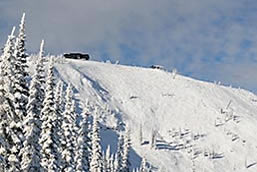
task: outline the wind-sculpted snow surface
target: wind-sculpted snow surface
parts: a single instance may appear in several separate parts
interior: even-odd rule
[[[253,172],[257,172],[257,96],[250,92],[240,89],[223,86],[219,84],[210,83],[199,81],[179,75],[174,76],[174,74],[162,70],[146,68],[124,66],[115,64],[110,64],[90,61],[68,60],[63,63],[57,63],[56,67],[59,77],[67,83],[71,83],[76,90],[75,97],[81,100],[82,104],[88,99],[90,102],[98,104],[103,110],[99,115],[101,126],[102,148],[103,146],[104,152],[110,143],[112,153],[117,151],[118,134],[124,131],[125,125],[130,129],[132,145],[132,149],[130,152],[130,161],[133,167],[139,167],[142,158],[146,157],[147,161],[151,167],[152,171],[169,172],[188,172],[192,171],[209,172],[229,172],[235,171],[242,172],[246,171]],[[140,125],[143,129],[140,135]]]

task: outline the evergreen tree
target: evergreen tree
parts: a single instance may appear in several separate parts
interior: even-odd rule
[[[88,119],[89,115],[87,110],[84,110],[83,117],[82,126],[80,127],[78,141],[78,149],[76,152],[75,162],[77,163],[76,166],[76,171],[81,172],[88,172],[89,170],[90,157],[91,147],[90,145],[91,141],[89,137],[89,130]]]
[[[3,88],[5,92],[6,97],[9,100],[12,107],[13,112],[14,111],[13,102],[14,98],[13,93],[13,83],[12,81],[14,73],[13,68],[13,64],[15,59],[14,54],[14,43],[15,35],[14,37],[15,27],[13,27],[11,34],[12,35],[9,35],[3,50],[3,53],[1,57],[1,78],[3,82]],[[18,118],[15,113],[14,116],[12,116],[13,119],[18,120]]]
[[[104,150],[102,153],[102,171],[105,172],[107,171],[107,162]]]
[[[57,84],[55,91],[55,108],[57,115],[57,123],[58,135],[62,137],[64,135],[63,131],[61,127],[63,118],[63,109],[64,111],[63,104],[64,102],[63,97],[63,82],[61,81],[60,80]],[[62,146],[58,147],[59,152],[62,152],[62,147],[60,147]]]
[[[32,80],[29,91],[30,91],[30,94],[35,94],[35,98],[33,99],[34,100],[30,99],[30,101],[37,101],[32,104],[36,104],[39,105],[35,107],[35,108],[38,114],[41,110],[43,106],[43,102],[45,97],[45,78],[46,80],[45,72],[46,74],[45,69],[44,60],[43,56],[44,40],[42,40],[40,45],[40,49],[37,61],[36,60],[35,72],[33,76],[32,75]],[[36,93],[31,93],[34,91],[30,90],[33,88],[31,87],[35,87],[34,92],[36,89]],[[27,110],[29,106],[29,105],[27,105]],[[29,102],[30,105],[32,102]],[[31,85],[35,84],[34,85],[34,86]],[[31,98],[33,97],[29,97]]]
[[[103,152],[102,151],[103,158],[102,156],[103,162],[103,171],[106,172],[111,172],[110,163],[111,154],[110,149],[110,145],[108,145],[108,146],[105,153]]]
[[[42,40],[40,45],[40,49],[38,57],[36,64],[36,68],[35,69],[37,73],[37,80],[39,81],[40,85],[39,94],[38,92],[40,99],[40,101],[43,102],[45,97],[45,81],[46,79],[44,59],[43,57],[44,53],[44,40]]]
[[[14,35],[15,27],[14,27],[10,36],[9,36],[4,48],[3,53],[1,57],[1,81],[3,97],[2,108],[3,108],[2,112],[7,114],[2,117],[7,121],[3,122],[6,125],[4,130],[3,133],[7,138],[5,138],[5,142],[8,142],[8,146],[9,146],[8,150],[6,152],[5,161],[8,156],[6,163],[8,167],[7,167],[9,171],[18,171],[20,168],[20,163],[19,152],[22,146],[23,136],[22,131],[21,118],[15,112],[14,103],[13,105],[14,97],[14,87],[13,83],[14,69],[15,56],[14,39],[15,39]]]
[[[60,144],[60,140],[59,140],[57,124],[58,122],[57,116],[54,104],[55,104],[54,99],[54,80],[53,63],[53,59],[51,59],[50,64],[48,71],[48,75],[46,85],[46,95],[43,104],[43,108],[41,112],[42,128],[42,129],[39,141],[41,148],[41,156],[42,156],[40,164],[42,166],[42,170],[45,171],[53,172],[60,171],[60,155],[58,151],[58,148]]]
[[[119,158],[117,152],[115,155],[113,164],[114,168],[114,172],[119,172],[120,171]]]
[[[130,134],[129,130],[127,130],[124,140],[124,146],[123,146],[124,148],[122,156],[122,171],[124,172],[128,172],[129,170],[129,153],[131,146],[130,138]]]
[[[119,135],[118,143],[117,154],[116,152],[117,157],[116,160],[117,158],[116,171],[118,172],[122,172],[123,170],[121,169],[123,169],[122,165],[123,157],[123,152],[124,142],[124,138],[122,134]]]
[[[147,163],[145,158],[144,156],[141,162],[140,171],[141,172],[148,172],[147,167]]]
[[[39,137],[41,133],[41,126],[42,124],[40,115],[42,107],[43,98],[42,95],[44,91],[44,87],[41,85],[41,81],[42,73],[46,73],[44,71],[36,70],[40,68],[43,69],[45,68],[39,65],[43,65],[41,62],[42,58],[40,55],[36,64],[36,69],[34,74],[32,77],[32,79],[29,90],[29,95],[27,107],[26,106],[27,115],[24,119],[23,125],[24,125],[25,138],[23,150],[22,148],[21,153],[22,158],[21,165],[21,169],[25,171],[40,171],[40,151],[41,149],[39,143]],[[43,44],[41,44],[41,50]]]
[[[21,63],[21,66],[20,66],[24,80],[21,82],[26,82],[25,78],[29,76],[28,71],[28,66],[27,61],[28,55],[26,54],[26,50],[25,46],[26,42],[25,25],[25,13],[23,13],[23,14],[20,25],[18,38],[17,39],[16,41],[17,49],[18,56]],[[27,83],[21,83],[24,84],[24,89]]]
[[[115,156],[113,153],[110,157],[109,166],[110,172],[114,172],[115,171],[114,164],[114,157],[115,159],[114,155]]]
[[[101,149],[100,140],[100,136],[99,132],[100,132],[98,114],[99,113],[97,107],[96,110],[93,120],[92,133],[92,156],[90,164],[90,172],[103,172],[102,167],[102,160]]]
[[[6,91],[4,79],[4,75],[3,68],[2,69],[3,64],[1,62],[0,67],[0,171],[7,171],[9,166],[9,162],[8,159],[10,152],[11,145],[9,144],[10,136],[10,132],[9,125],[11,121],[11,116],[13,116],[11,109],[11,106],[10,101],[8,97],[8,92]]]
[[[91,104],[90,106],[90,103],[88,99],[86,99],[85,102],[84,106],[84,110],[82,114],[83,119],[84,118],[90,115],[92,113],[89,113],[93,111]]]
[[[19,34],[14,45],[13,44],[14,47],[13,58],[10,64],[12,65],[12,73],[9,78],[12,83],[11,84],[11,88],[12,86],[11,92],[13,96],[13,103],[15,111],[15,120],[14,118],[15,126],[14,124],[12,130],[17,136],[18,140],[20,140],[17,146],[15,155],[16,154],[18,154],[19,161],[21,161],[21,157],[22,153],[20,152],[22,148],[22,142],[24,142],[23,125],[22,126],[24,116],[27,114],[26,110],[26,106],[28,102],[28,86],[26,80],[27,75],[28,77],[27,68],[28,68],[26,58],[28,57],[25,53],[25,37],[26,39],[25,32],[25,14],[23,14],[20,26]]]
[[[132,172],[137,172],[138,171],[137,168],[135,169],[133,169]]]
[[[14,71],[13,80],[14,103],[15,109],[16,114],[22,119],[26,114],[26,107],[28,102],[28,98],[29,92],[28,85],[26,79],[27,76],[28,78],[28,73],[27,68],[28,70],[27,59],[27,55],[25,52],[25,41],[26,37],[25,32],[25,12],[22,17],[18,37],[16,38],[14,56],[15,57],[13,67]]]
[[[63,96],[63,82],[61,81],[60,80],[57,84],[55,94],[55,101],[56,111],[57,111],[60,118],[62,118],[62,114],[64,109],[63,104],[64,103]]]
[[[11,99],[13,102],[13,84],[12,80],[14,75],[14,70],[13,66],[15,59],[14,53],[15,49],[14,41],[15,39],[14,33],[15,31],[15,27],[13,27],[11,34],[12,35],[9,35],[6,43],[4,47],[2,57],[1,55],[1,60],[3,73],[2,74],[4,78],[6,92],[10,93]]]
[[[111,172],[111,153],[110,146],[109,144],[106,150],[105,156],[105,160],[106,172]]]
[[[62,148],[62,160],[63,160],[62,164],[63,168],[62,166],[63,171],[74,171],[76,167],[75,166],[75,162],[74,157],[75,159],[76,138],[77,135],[75,122],[76,117],[75,108],[75,101],[73,101],[72,90],[71,84],[69,84],[67,89],[66,92],[66,97],[65,102],[66,100],[65,109],[65,110],[63,114],[62,129],[64,130],[63,133],[61,144]]]

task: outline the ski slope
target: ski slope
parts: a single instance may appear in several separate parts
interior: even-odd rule
[[[190,172],[195,170],[197,172],[228,172],[232,171],[245,172],[257,172],[257,96],[248,91],[196,80],[179,75],[173,77],[172,73],[161,70],[155,69],[136,67],[90,61],[72,60],[65,60],[65,63],[57,63],[55,65],[58,78],[62,80],[66,83],[70,82],[74,86],[76,99],[80,100],[81,107],[87,100],[92,104],[96,104],[102,106],[101,123],[101,128],[102,146],[104,151],[109,143],[113,154],[116,150],[118,138],[116,133],[123,132],[124,126],[128,127],[131,133],[132,147],[130,154],[130,161],[133,167],[138,167],[142,157],[146,157],[153,171],[168,172]],[[156,148],[151,148],[151,143],[152,133],[156,133]],[[140,144],[139,137],[140,126],[142,127],[143,140],[144,144]]]

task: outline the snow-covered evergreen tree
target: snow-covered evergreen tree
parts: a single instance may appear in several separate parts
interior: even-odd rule
[[[7,121],[3,122],[5,126],[3,133],[7,138],[5,138],[5,142],[8,142],[9,147],[6,153],[8,168],[9,171],[18,171],[20,168],[20,163],[19,152],[22,146],[23,135],[22,132],[21,117],[15,113],[15,110],[13,102],[14,100],[14,90],[13,83],[14,69],[15,55],[14,51],[15,51],[14,41],[15,37],[14,36],[15,26],[12,31],[11,35],[8,36],[8,39],[5,45],[2,56],[1,57],[1,84],[3,96],[2,97],[3,101],[2,102],[3,113],[7,113],[2,117]]]
[[[77,148],[78,146],[78,151],[77,149],[75,159],[76,165],[76,171],[79,172],[88,172],[89,170],[90,157],[91,147],[91,141],[89,137],[89,128],[88,121],[89,113],[86,108],[85,109],[82,116],[83,117],[82,124],[78,133],[79,135],[78,140],[77,138],[78,143]]]
[[[27,61],[28,55],[26,54],[26,50],[25,46],[26,42],[25,25],[25,13],[23,13],[23,14],[20,25],[19,30],[19,34],[16,41],[16,46],[19,59],[21,63],[20,69],[21,67],[22,74],[24,78],[23,82],[25,82],[25,78],[29,75],[28,72],[28,66]],[[25,83],[21,83],[23,84],[26,85]]]
[[[40,111],[41,107],[40,108],[41,102],[39,102],[37,96],[38,96],[37,85],[36,81],[33,78],[30,89],[30,93],[28,107],[28,113],[26,117],[25,116],[24,125],[25,137],[24,146],[21,151],[22,159],[21,166],[22,164],[22,170],[27,171],[39,171],[40,167],[40,146],[38,142],[41,131]]]
[[[61,116],[62,118],[62,114],[64,109],[63,102],[64,104],[63,91],[63,82],[60,80],[57,84],[55,94],[55,103],[56,109],[59,115],[60,114]]]
[[[44,56],[44,40],[42,40],[40,45],[40,49],[38,57],[36,64],[36,68],[35,69],[37,73],[37,79],[39,82],[40,83],[39,96],[41,100],[41,102],[43,102],[45,97],[45,88],[46,76],[44,60],[43,54]]]
[[[117,152],[114,156],[113,167],[114,170],[112,171],[116,172],[120,171],[119,158]]]
[[[70,83],[66,91],[66,96],[65,100],[66,102],[65,106],[65,110],[63,114],[63,119],[62,123],[63,135],[61,140],[62,154],[62,170],[65,171],[75,171],[75,159],[74,161],[75,156],[76,140],[77,134],[75,121],[76,119],[75,106],[75,102],[73,99],[72,87]]]
[[[138,168],[135,168],[135,170],[134,168],[132,172],[139,172]]]
[[[105,166],[106,172],[111,172],[111,162],[112,164],[111,159],[111,151],[110,146],[109,144],[106,150],[105,157]]]
[[[11,90],[12,86],[11,79],[14,77],[12,77],[14,74],[13,68],[13,64],[15,59],[14,54],[15,48],[14,39],[15,41],[14,31],[15,33],[15,28],[14,26],[10,35],[9,35],[5,45],[3,49],[3,54],[1,56],[1,61],[3,70],[3,74],[2,74],[5,78],[5,85],[7,85],[9,90],[8,91],[12,93],[13,93],[13,90]]]
[[[105,152],[103,150],[102,155],[102,171],[106,172],[107,170],[107,161],[105,156]]]
[[[8,93],[5,88],[4,75],[3,69],[2,66],[4,64],[0,63],[0,171],[7,171],[9,166],[8,158],[10,151],[11,146],[9,143],[9,130],[10,132],[9,125],[11,120],[11,116],[13,116],[11,109],[11,106],[10,101],[8,97]]]
[[[141,172],[148,172],[147,167],[147,163],[145,158],[144,156],[141,162],[140,171]]]
[[[63,118],[63,113],[64,107],[63,109],[64,105],[63,107],[64,100],[63,95],[63,82],[61,81],[60,80],[57,84],[55,91],[55,108],[57,115],[57,117],[58,121],[57,119],[58,134],[61,136],[63,136],[63,131],[61,127]],[[58,148],[61,153],[61,147]]]
[[[44,88],[41,84],[43,84],[41,80],[45,71],[41,71],[44,69],[43,64],[42,62],[41,64],[42,56],[39,55],[36,65],[36,69],[33,76],[32,75],[32,79],[29,90],[29,95],[27,107],[26,106],[27,115],[24,119],[23,123],[25,135],[24,147],[22,149],[20,153],[22,156],[21,166],[22,170],[27,171],[39,171],[40,169],[40,151],[41,149],[39,143],[39,137],[41,133],[41,117],[40,115],[43,104],[43,100]],[[41,42],[40,51],[42,51],[43,45]],[[37,70],[40,69],[42,70]]]
[[[43,108],[41,112],[42,128],[42,129],[39,141],[41,148],[41,156],[42,156],[40,164],[42,166],[42,170],[45,171],[50,171],[54,172],[56,171],[60,171],[60,153],[58,152],[58,148],[60,145],[60,140],[58,134],[58,129],[56,124],[58,123],[57,115],[54,104],[55,104],[54,97],[54,90],[55,86],[54,81],[53,60],[51,59],[48,71],[48,73],[46,85],[46,95],[43,104]]]
[[[124,142],[123,151],[122,158],[122,162],[121,166],[122,168],[122,172],[128,172],[129,170],[129,154],[131,147],[130,134],[130,132],[131,131],[127,130],[125,135]]]
[[[30,107],[31,108],[34,109],[33,111],[38,114],[39,114],[42,108],[45,94],[45,78],[46,80],[45,73],[45,68],[43,54],[44,41],[43,39],[40,45],[40,49],[37,61],[36,62],[35,71],[33,77],[32,75],[32,79],[29,90],[29,94],[33,94],[33,95],[29,97],[28,104],[31,104],[26,106],[28,111]],[[34,107],[31,107],[31,105],[32,103]]]
[[[86,98],[83,111],[82,116],[83,118],[87,116],[91,115],[91,113],[93,110],[92,106],[90,104],[89,100],[87,99]]]
[[[121,133],[119,136],[118,142],[118,146],[116,154],[117,163],[116,166],[116,170],[117,172],[121,172],[123,171],[122,168],[123,170],[122,164],[123,158],[124,138],[124,137]]]
[[[90,172],[103,172],[102,167],[102,154],[100,140],[100,131],[98,115],[99,115],[98,108],[96,108],[96,112],[95,112],[93,120],[92,133],[92,155],[90,165]]]
[[[13,83],[12,81],[14,74],[13,64],[15,60],[14,53],[14,43],[15,35],[14,37],[15,27],[13,27],[11,34],[12,35],[9,35],[3,50],[3,54],[1,56],[1,65],[3,84],[3,88],[4,88],[8,98],[12,103],[13,104],[14,97],[13,94]],[[14,111],[14,106],[13,109]]]
[[[19,34],[17,38],[16,37],[14,56],[15,58],[13,64],[14,75],[12,76],[13,84],[14,104],[16,114],[22,119],[26,114],[26,107],[28,102],[28,98],[29,92],[28,85],[26,79],[27,76],[28,78],[28,74],[27,55],[25,51],[25,43],[26,39],[25,30],[25,12],[22,17],[20,25]]]
[[[110,157],[109,166],[110,172],[114,172],[115,171],[114,164],[114,160],[115,156],[113,153]]]
[[[110,145],[108,145],[105,153],[103,152],[102,151],[103,159],[102,157],[103,161],[103,171],[106,172],[111,172],[111,167],[110,169],[111,163],[111,158]]]

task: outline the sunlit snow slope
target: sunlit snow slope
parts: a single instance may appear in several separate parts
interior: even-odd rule
[[[130,160],[133,167],[138,167],[142,157],[145,156],[154,171],[169,172],[190,172],[194,170],[197,172],[225,172],[236,171],[241,172],[245,171],[257,172],[257,96],[250,92],[241,89],[237,89],[200,81],[179,75],[174,78],[171,73],[156,69],[133,67],[89,61],[73,60],[67,60],[63,63],[57,63],[56,67],[59,78],[67,83],[69,82],[74,86],[76,93],[76,98],[80,99],[82,106],[87,98],[90,103],[100,105],[103,109],[101,124],[102,148],[106,149],[107,145],[111,144],[112,153],[116,151],[117,141],[117,133],[122,132],[122,128],[126,125],[130,128],[133,149],[130,154]],[[156,148],[151,148],[151,139],[152,133],[156,133],[157,137]],[[139,144],[139,138],[140,124],[142,127],[144,144]]]

